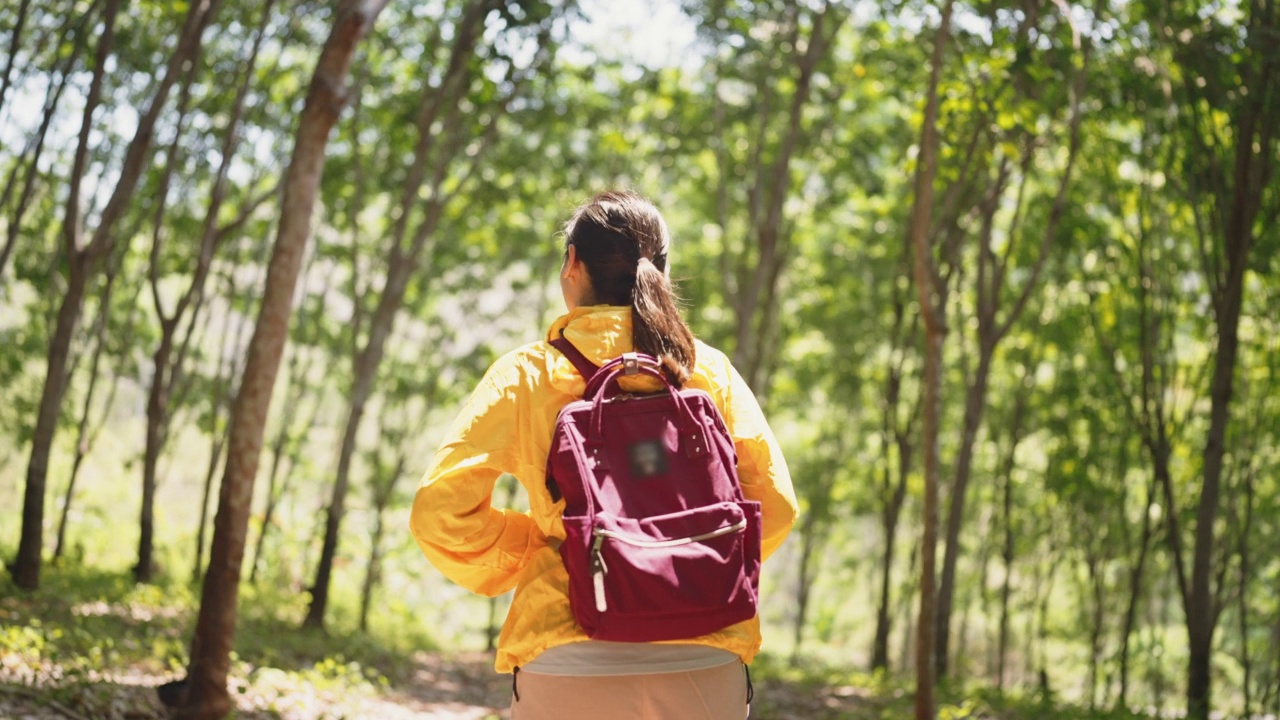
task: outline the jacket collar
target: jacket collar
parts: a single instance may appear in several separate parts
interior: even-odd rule
[[[599,365],[633,349],[632,338],[631,307],[598,305],[579,307],[553,322],[547,334],[548,341],[564,335],[586,358]]]
[[[562,336],[569,340],[586,358],[599,366],[622,354],[633,350],[631,311],[630,306],[612,306],[598,305],[577,308],[553,322],[547,334],[548,341]],[[556,359],[547,366],[552,385],[569,394],[581,394],[583,390],[583,379],[568,359],[556,351],[552,351]],[[652,392],[663,388],[657,380],[644,376],[622,378],[620,382],[624,390],[630,392]]]

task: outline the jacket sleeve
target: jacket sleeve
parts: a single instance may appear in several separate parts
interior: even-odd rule
[[[508,356],[492,366],[455,421],[416,494],[411,513],[410,528],[425,557],[449,579],[472,591],[492,597],[514,588],[528,556],[544,542],[530,514],[492,507],[492,495],[497,478],[503,473],[519,474],[517,455],[520,442],[518,374]]]
[[[733,366],[727,362],[729,381],[724,397],[726,422],[737,452],[739,477],[745,498],[761,502],[762,524],[762,558],[766,559],[781,546],[798,517],[798,506],[788,468],[777,442],[751,389]]]

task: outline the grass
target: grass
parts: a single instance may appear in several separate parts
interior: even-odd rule
[[[14,694],[35,689],[44,704],[84,709],[96,718],[113,684],[150,686],[185,675],[188,644],[195,619],[198,598],[190,586],[165,579],[154,585],[135,585],[128,574],[67,564],[46,568],[39,591],[20,591],[6,574],[0,581],[0,679]],[[406,683],[414,675],[414,652],[435,649],[420,633],[406,632],[384,639],[339,626],[323,631],[298,629],[304,609],[301,598],[281,594],[271,587],[259,588],[243,585],[230,684],[234,693],[284,696],[300,685],[312,692],[351,696],[378,694],[392,685]]]

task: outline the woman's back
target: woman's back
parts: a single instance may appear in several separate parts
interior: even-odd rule
[[[722,353],[696,340],[679,319],[665,274],[669,237],[652,235],[655,225],[603,212],[578,213],[567,231],[569,243],[561,280],[570,312],[553,323],[545,339],[512,351],[493,364],[451,428],[415,498],[410,527],[426,557],[450,579],[476,592],[490,596],[516,589],[499,641],[495,667],[502,673],[524,666],[531,672],[558,663],[585,667],[592,662],[564,649],[537,661],[544,652],[589,640],[569,609],[569,578],[556,547],[565,539],[562,501],[553,498],[546,484],[546,463],[558,413],[586,389],[581,373],[549,341],[563,336],[597,365],[636,348],[662,358],[671,379],[709,394],[722,415],[736,451],[743,494],[762,506],[762,554],[765,559],[781,544],[797,516],[796,502],[785,462],[753,394]],[[749,664],[761,644],[758,616],[688,641],[694,663],[730,656]],[[528,513],[491,507],[494,484],[501,473],[516,475],[529,498]],[[588,249],[583,217],[600,216],[614,225],[594,234],[602,246]],[[637,391],[659,390],[661,383],[649,378],[624,378],[624,390]],[[614,283],[631,283],[624,293],[600,281],[612,273]],[[646,233],[644,242],[627,243],[628,233]],[[631,668],[624,653],[616,670]],[[583,646],[588,653],[611,648]],[[616,269],[630,264],[630,276]],[[630,305],[622,305],[619,297],[632,297]],[[594,257],[595,273],[585,258]]]

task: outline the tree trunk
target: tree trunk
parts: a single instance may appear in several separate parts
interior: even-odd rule
[[[1152,481],[1147,490],[1147,500],[1144,512],[1142,529],[1139,542],[1138,557],[1130,573],[1129,584],[1130,592],[1122,627],[1119,666],[1120,679],[1119,702],[1120,710],[1128,711],[1129,663],[1130,641],[1136,621],[1138,607],[1142,593],[1142,586],[1152,533],[1151,512],[1155,499],[1156,481],[1153,473]]]
[[[832,17],[830,4],[824,3],[819,11],[813,12],[811,32],[802,55],[799,43],[793,43],[794,61],[796,70],[795,87],[788,110],[787,124],[778,153],[773,162],[766,165],[758,150],[756,155],[755,184],[750,192],[757,254],[755,266],[738,284],[738,292],[733,305],[736,316],[734,366],[740,369],[746,382],[760,394],[764,394],[768,364],[769,349],[766,340],[771,322],[768,314],[776,310],[776,302],[760,302],[775,295],[788,254],[786,233],[783,226],[783,209],[791,187],[790,163],[802,140],[802,118],[817,67],[829,49],[833,38],[843,21],[843,15]]]
[[[1099,677],[1099,667],[1104,629],[1103,625],[1105,616],[1104,595],[1104,579],[1102,575],[1102,560],[1097,555],[1098,550],[1093,548],[1088,551],[1091,555],[1087,563],[1092,593],[1092,610],[1090,628],[1090,653],[1088,679],[1088,704],[1091,712],[1097,709],[1097,689]]]
[[[983,230],[980,237],[976,283],[979,363],[967,395],[964,426],[950,498],[943,572],[938,595],[938,642],[936,648],[937,673],[941,677],[947,674],[948,648],[952,599],[955,591],[956,566],[960,552],[959,535],[972,462],[973,446],[983,413],[991,360],[997,346],[1020,317],[1037,285],[1052,246],[1058,224],[1065,210],[1067,194],[1081,142],[1082,102],[1091,48],[1087,40],[1083,43],[1082,62],[1069,90],[1069,140],[1065,166],[1059,181],[1047,221],[1040,236],[1037,255],[1030,269],[1028,278],[1002,318],[996,317],[1001,304],[1001,291],[1009,269],[1009,250],[1018,234],[1021,206],[1021,189],[1013,219],[1006,230],[1010,238],[1004,257],[997,260],[991,246],[993,223],[1007,179],[1008,168],[1002,163],[997,178],[989,190],[983,215]],[[1023,185],[1032,159],[1029,148],[1023,162]]]
[[[997,654],[996,684],[998,692],[1003,692],[1005,684],[1005,672],[1009,630],[1009,604],[1011,592],[1015,546],[1012,523],[1013,513],[1013,472],[1016,466],[1016,453],[1022,438],[1024,420],[1030,383],[1034,373],[1033,363],[1028,362],[1026,368],[1025,379],[1015,402],[1014,413],[1010,430],[1010,442],[1001,476],[1003,481],[1001,510],[1002,514],[1001,524],[1003,536],[1001,559],[1004,571],[1000,593],[1000,606]]]
[[[230,429],[229,424],[219,433],[218,426],[223,410],[229,408],[231,398],[235,395],[235,378],[240,369],[234,358],[242,357],[243,335],[249,321],[243,315],[237,323],[234,335],[225,335],[219,359],[214,391],[211,430],[210,454],[202,489],[200,513],[192,575],[192,585],[198,584],[203,570],[205,541],[206,537],[209,503],[214,478],[228,442]],[[231,281],[228,297],[235,297],[235,284]]]
[[[817,544],[816,531],[816,521],[817,513],[811,512],[806,513],[801,530],[801,553],[797,568],[796,589],[796,607],[793,628],[793,645],[790,660],[791,667],[797,667],[802,646],[804,629],[807,619],[810,597],[813,571],[812,564]]]
[[[401,445],[395,466],[387,477],[379,482],[375,480],[373,490],[373,501],[374,523],[370,537],[370,555],[362,588],[359,621],[359,626],[362,632],[368,632],[368,613],[372,604],[373,592],[380,578],[382,553],[381,549],[384,530],[384,522],[385,510],[393,495],[397,482],[403,474],[407,460],[406,447]]]
[[[916,658],[916,690],[913,713],[917,720],[933,720],[935,713],[934,682],[935,623],[936,619],[935,588],[939,467],[938,442],[941,417],[944,343],[947,331],[945,323],[947,287],[938,274],[929,237],[930,215],[936,173],[938,89],[945,48],[948,43],[953,0],[945,0],[934,40],[930,62],[930,73],[914,182],[914,197],[909,231],[914,255],[914,277],[923,318],[926,349],[922,383],[922,434],[924,485],[920,596]]]
[[[891,630],[891,617],[890,613],[891,593],[892,563],[895,552],[897,528],[905,498],[912,454],[909,437],[904,433],[897,436],[897,454],[898,458],[897,483],[893,495],[882,514],[885,545],[881,568],[880,589],[880,599],[878,606],[872,665],[873,670],[888,668],[888,643]]]
[[[295,434],[293,422],[295,414],[289,413],[280,418],[280,424],[271,446],[271,460],[264,512],[254,547],[249,579],[251,586],[256,584],[267,537],[273,524],[275,511],[280,500],[288,490],[291,473],[296,466],[304,443],[319,416],[323,401],[317,399],[309,417]],[[290,408],[300,408],[302,400],[310,393],[313,359],[302,362],[303,349],[296,346],[290,358],[286,380],[285,404]],[[305,298],[299,303],[298,326],[309,328],[304,342],[318,340],[321,329],[321,313],[315,313],[307,324],[308,314]],[[313,252],[303,273],[303,277],[307,277],[316,256]],[[321,298],[328,293],[330,275],[327,275],[321,290]],[[288,468],[284,481],[279,480],[282,467],[287,459]]]
[[[1004,572],[1000,593],[1000,607],[997,649],[996,689],[1002,694],[1005,686],[1005,674],[1009,632],[1009,604],[1012,586],[1012,569],[1014,558],[1014,537],[1012,527],[1012,488],[1011,471],[1004,475],[1002,494],[1002,520],[1003,538],[1002,561]]]
[[[170,323],[162,321],[161,338],[160,344],[153,356],[154,373],[148,394],[143,467],[143,483],[139,525],[140,530],[137,562],[133,569],[133,580],[138,583],[151,583],[153,576],[154,503],[157,481],[157,468],[168,418],[168,381],[165,377],[170,364],[170,357],[173,347],[173,327]]]
[[[447,101],[457,102],[470,84],[469,65],[475,46],[481,37],[485,18],[491,6],[489,0],[473,0],[460,22],[442,85],[438,91],[428,86],[424,90],[417,123],[419,135],[401,200],[400,211],[392,232],[392,246],[385,284],[372,318],[366,343],[354,359],[352,390],[331,499],[327,510],[324,537],[304,627],[323,628],[332,573],[350,480],[350,471],[360,427],[394,323],[412,275],[420,271],[419,262],[426,244],[441,219],[444,205],[440,197],[440,184],[446,174],[456,147],[439,147],[430,203],[409,248],[404,247],[409,215],[420,204],[419,193],[426,176],[428,156],[433,147],[433,120]]]
[[[1039,656],[1038,661],[1038,685],[1044,701],[1052,702],[1052,689],[1048,667],[1049,667],[1047,646],[1048,642],[1048,624],[1047,620],[1049,604],[1052,597],[1057,571],[1056,563],[1048,571],[1047,583],[1044,594],[1039,599],[1037,630]]]
[[[1231,125],[1232,156],[1228,161],[1218,154],[1219,133],[1211,128],[1212,140],[1204,142],[1198,116],[1187,118],[1194,124],[1193,133],[1205,151],[1213,191],[1209,194],[1215,213],[1221,255],[1211,259],[1202,244],[1203,274],[1208,278],[1216,333],[1208,431],[1202,458],[1202,486],[1197,509],[1191,578],[1186,617],[1188,633],[1187,712],[1191,720],[1205,720],[1211,709],[1213,635],[1220,608],[1211,576],[1215,562],[1215,533],[1228,427],[1230,423],[1240,319],[1250,255],[1259,218],[1276,164],[1275,150],[1280,109],[1274,98],[1275,79],[1280,70],[1275,56],[1259,52],[1238,63],[1242,99],[1233,103]],[[1251,3],[1243,27],[1247,47],[1268,43],[1280,29],[1280,18],[1273,3]],[[1198,106],[1202,98],[1212,103],[1215,96],[1204,96],[1191,79],[1203,59],[1183,54],[1193,52],[1189,46],[1177,49],[1179,61],[1187,67],[1182,72],[1192,108]],[[1208,62],[1225,61],[1225,54]]]
[[[1217,613],[1211,587],[1211,575],[1215,537],[1214,526],[1217,514],[1226,429],[1233,386],[1235,361],[1238,350],[1238,325],[1243,294],[1243,257],[1237,273],[1233,273],[1223,301],[1223,309],[1218,318],[1218,339],[1211,396],[1210,426],[1204,456],[1203,480],[1198,508],[1189,603],[1187,618],[1189,644],[1188,687],[1188,717],[1194,720],[1207,720],[1211,704],[1211,662],[1213,638]]]
[[[1254,227],[1264,195],[1262,189],[1270,175],[1272,138],[1277,112],[1267,112],[1260,97],[1237,120],[1232,195],[1216,198],[1228,221],[1222,241],[1227,273],[1217,282],[1213,306],[1217,337],[1211,393],[1210,421],[1203,457],[1203,478],[1196,516],[1196,528],[1187,618],[1189,650],[1187,694],[1189,719],[1206,720],[1211,707],[1211,667],[1213,638],[1218,612],[1211,577],[1214,561],[1215,530],[1227,432],[1239,344],[1238,332],[1250,252],[1254,239]],[[1272,63],[1265,63],[1256,86],[1261,95],[1268,86]],[[1255,168],[1254,147],[1261,147],[1262,164]]]
[[[891,356],[897,353],[898,359],[892,360],[886,386],[881,435],[884,467],[881,497],[883,504],[880,515],[885,545],[882,559],[877,617],[872,656],[872,670],[888,670],[888,643],[891,630],[892,616],[890,612],[892,568],[896,544],[896,532],[906,494],[911,457],[910,438],[915,417],[913,412],[904,429],[898,421],[906,341],[902,336],[907,293],[895,290]],[[904,238],[904,245],[900,259],[901,279],[909,283],[911,250],[909,238]],[[890,455],[891,441],[897,449],[896,482]],[[912,336],[917,327],[913,321]]]
[[[374,523],[370,536],[371,545],[370,554],[362,587],[359,615],[359,627],[362,632],[368,632],[368,615],[372,600],[374,586],[380,574],[381,550],[381,544],[384,526],[384,520],[382,508],[375,509]]]
[[[65,531],[79,471],[92,443],[90,425],[93,401],[99,376],[99,367],[105,344],[105,331],[110,314],[112,292],[119,268],[113,265],[108,271],[99,301],[99,311],[94,328],[94,349],[91,355],[88,384],[77,429],[76,447],[72,466],[64,496],[57,529],[53,558],[62,558],[65,548]],[[113,377],[106,412],[110,411],[118,377]]]
[[[1254,499],[1252,468],[1244,473],[1244,486],[1245,502],[1244,517],[1238,540],[1239,565],[1238,572],[1238,606],[1240,638],[1241,645],[1240,658],[1242,673],[1241,685],[1243,700],[1243,717],[1247,719],[1252,717],[1253,698],[1251,685],[1253,668],[1249,645],[1249,614],[1248,594],[1251,569],[1249,542],[1252,536],[1252,526]]]
[[[193,640],[184,697],[178,699],[177,717],[195,720],[211,720],[224,716],[234,707],[226,685],[237,613],[237,594],[249,515],[266,417],[287,334],[288,322],[299,272],[311,230],[312,215],[323,170],[328,136],[344,105],[347,75],[357,46],[383,8],[387,0],[341,0],[336,10],[333,25],[319,58],[299,121],[293,154],[285,181],[279,230],[266,281],[263,300],[231,418],[231,431],[208,568],[203,585],[201,603]]]
[[[178,106],[177,132],[169,152],[169,160],[162,180],[154,231],[150,273],[155,309],[160,321],[161,340],[154,357],[154,371],[149,395],[147,441],[144,459],[143,505],[141,526],[143,530],[135,581],[149,582],[153,573],[152,558],[154,499],[157,485],[156,466],[166,443],[172,418],[170,405],[184,372],[186,356],[203,302],[205,285],[216,249],[235,227],[244,222],[257,206],[257,202],[247,199],[236,222],[225,228],[218,228],[217,220],[226,196],[229,172],[238,142],[239,126],[274,0],[267,0],[263,6],[261,17],[222,138],[219,167],[206,209],[192,279],[179,297],[171,314],[166,315],[158,290],[159,267],[165,207],[172,170],[179,156],[181,132],[196,68],[194,63],[184,82]],[[193,576],[199,579],[208,491],[211,481],[212,467],[206,483]],[[192,319],[175,355],[176,333],[190,308]]]
[[[293,471],[297,468],[304,442],[317,422],[322,403],[318,398],[311,414],[294,433],[289,418],[285,418],[272,445],[272,461],[268,479],[268,493],[260,530],[255,545],[249,580],[250,584],[256,584],[267,537],[274,524],[275,513],[289,489]],[[310,368],[309,362],[305,371],[295,380],[300,388],[294,397],[300,400],[310,390],[304,379]],[[283,480],[278,480],[282,471],[286,474]],[[299,403],[295,402],[289,406],[297,407]]]
[[[962,436],[951,489],[945,539],[945,551],[937,601],[937,622],[936,671],[939,677],[946,677],[948,668],[950,624],[958,559],[961,551],[959,536],[964,517],[964,507],[977,433],[981,424],[995,345],[980,342],[978,363],[971,383],[967,391]]]
[[[37,415],[24,493],[23,516],[20,544],[12,571],[15,583],[22,588],[32,590],[38,588],[42,557],[44,506],[48,466],[68,377],[66,372],[71,342],[82,308],[92,257],[80,247],[81,230],[80,187],[87,161],[88,147],[94,113],[100,101],[105,66],[111,51],[120,0],[109,0],[104,15],[104,28],[97,47],[94,72],[86,100],[72,172],[65,218],[62,231],[68,269],[67,287],[61,301],[47,359],[46,377]]]

